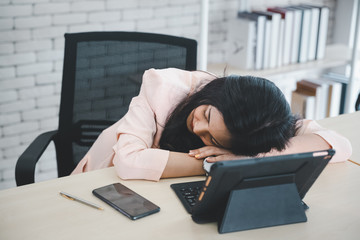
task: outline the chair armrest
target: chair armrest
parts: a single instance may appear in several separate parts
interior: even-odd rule
[[[46,132],[38,136],[27,148],[19,158],[16,164],[15,171],[15,175],[17,186],[19,186],[27,184],[34,183],[35,175],[35,168],[36,164],[47,147],[57,134],[57,130]]]

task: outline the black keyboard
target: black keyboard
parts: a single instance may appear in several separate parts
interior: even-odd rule
[[[201,191],[205,181],[199,181],[195,182],[189,182],[173,184],[172,183],[171,187],[175,192],[178,197],[184,206],[188,213],[191,213],[191,210],[193,206],[197,203],[198,197]]]

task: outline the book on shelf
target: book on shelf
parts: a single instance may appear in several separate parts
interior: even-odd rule
[[[308,80],[311,81],[320,85],[324,87],[323,88],[327,89],[327,93],[325,93],[327,97],[326,102],[327,100],[327,104],[324,105],[328,108],[326,108],[326,116],[324,117],[333,117],[339,115],[340,111],[341,100],[342,90],[342,83],[330,79],[325,77],[318,77],[320,78],[310,79]]]
[[[299,94],[303,95],[302,98],[314,103],[313,108],[314,113],[308,112],[313,110],[306,109],[308,110],[307,116],[311,116],[315,119],[322,119],[327,117],[331,117],[339,115],[340,111],[342,91],[342,83],[326,78],[322,77],[320,78],[308,79],[304,79],[298,82],[297,83],[297,87],[293,94],[292,98],[295,102],[291,104],[295,110],[300,107],[296,108],[292,105],[296,105],[296,102],[300,102],[299,98]],[[312,97],[315,99],[308,99],[305,97]],[[304,103],[303,105],[308,106]]]
[[[297,85],[296,91],[309,96],[314,96],[315,98],[315,110],[313,119],[322,119],[326,117],[327,104],[328,94],[328,85],[315,83],[315,82],[307,80],[302,80],[297,82],[296,87]]]
[[[274,7],[266,9],[271,12],[275,12],[281,14],[281,22],[283,30],[282,38],[279,42],[280,49],[279,53],[280,65],[286,65],[290,64],[291,60],[292,34],[293,36],[293,26],[294,12],[285,8],[277,7]]]
[[[308,95],[295,90],[295,91],[292,92],[291,103],[291,109],[294,114],[298,115],[303,118],[310,119],[314,119],[315,109],[315,97],[313,96]]]
[[[266,34],[264,52],[264,68],[273,68],[277,67],[278,62],[277,58],[278,58],[279,47],[280,25],[281,15],[278,13],[269,12],[263,11],[252,11],[255,13],[266,16],[267,20],[266,29]]]
[[[227,58],[229,63],[234,66],[244,69],[254,69],[255,63],[256,41],[256,22],[252,20],[243,18],[238,18],[229,22],[229,27],[233,30],[228,31]]]
[[[266,17],[262,15],[250,12],[242,11],[244,12],[238,12],[238,18],[242,18],[251,20],[255,21],[256,25],[256,31],[255,37],[256,41],[255,50],[255,59],[254,68],[255,70],[259,70],[264,69],[263,62],[264,56],[263,58],[264,50],[265,35],[266,29]]]

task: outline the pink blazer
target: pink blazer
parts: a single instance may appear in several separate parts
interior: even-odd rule
[[[192,94],[200,89],[210,81],[216,77],[212,74],[200,71],[191,72],[172,68],[159,70],[151,69],[146,71],[143,76],[143,80],[139,95],[133,99],[129,107],[128,113],[121,119],[113,125],[103,131],[88,152],[76,167],[72,174],[114,166],[119,177],[123,179],[142,179],[159,181],[167,162],[170,151],[159,149],[159,141],[167,118],[177,104],[185,97]],[[313,120],[304,120],[303,125],[299,134],[313,133],[317,134],[327,141],[334,149],[338,150],[332,160],[334,162],[345,161],[351,154],[351,146],[348,140],[333,131],[323,128]]]

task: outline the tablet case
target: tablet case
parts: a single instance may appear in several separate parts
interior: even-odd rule
[[[329,150],[272,157],[244,160],[227,161],[214,164],[210,173],[205,182],[203,189],[203,199],[199,198],[199,203],[194,206],[192,210],[192,219],[198,223],[203,223],[217,221],[219,233],[224,233],[259,228],[307,221],[305,211],[307,208],[306,204],[302,202],[302,199],[335,153],[334,149]]]

